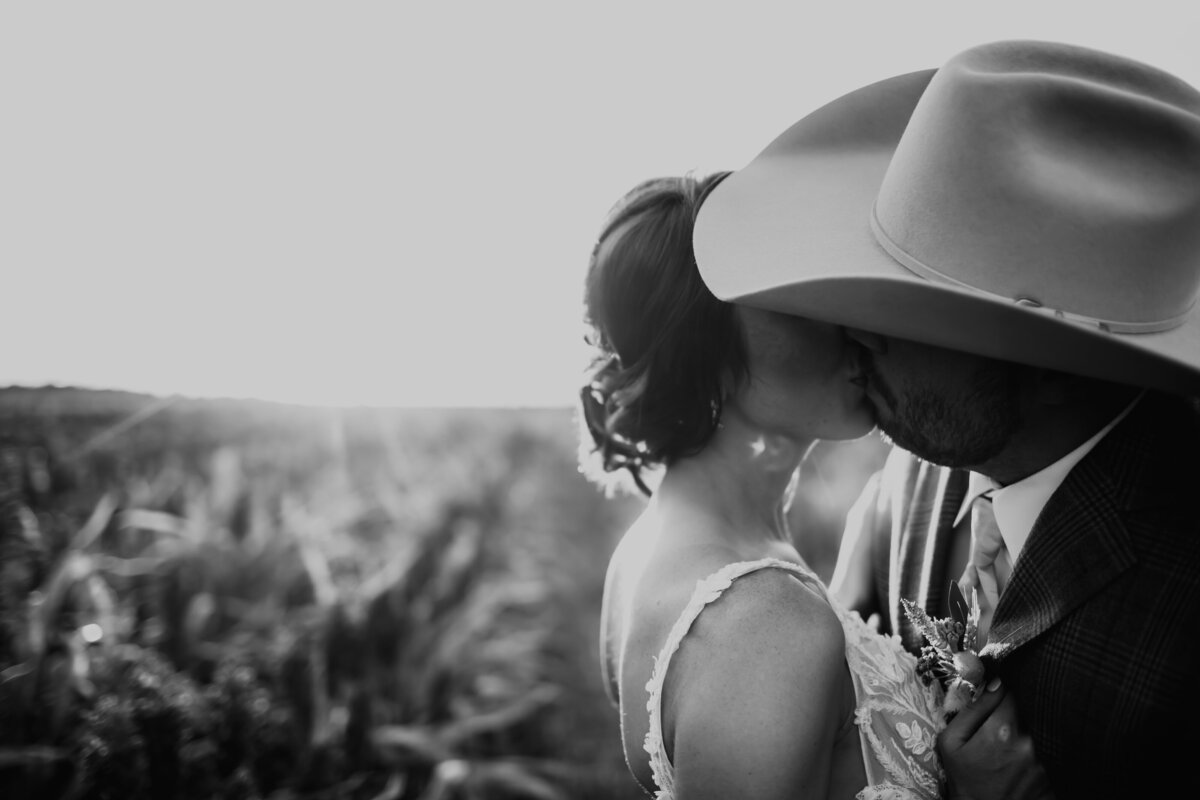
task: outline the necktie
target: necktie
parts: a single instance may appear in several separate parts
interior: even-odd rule
[[[971,510],[971,546],[969,562],[958,584],[969,599],[972,589],[977,589],[980,609],[977,643],[981,647],[985,641],[992,617],[1011,571],[1011,561],[996,521],[990,492],[975,498]]]

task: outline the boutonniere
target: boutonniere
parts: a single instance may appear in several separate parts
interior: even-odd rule
[[[981,691],[985,677],[984,665],[978,653],[977,635],[980,612],[977,591],[973,589],[969,605],[956,581],[951,582],[949,592],[951,617],[947,618],[933,618],[917,605],[906,599],[901,600],[906,615],[929,643],[922,648],[917,667],[917,673],[927,686],[937,679],[945,691],[944,711],[948,718],[956,713]]]

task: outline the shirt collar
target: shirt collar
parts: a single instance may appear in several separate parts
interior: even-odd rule
[[[1144,390],[1119,414],[1103,428],[1079,446],[1043,469],[1015,483],[1002,487],[984,475],[974,472],[970,472],[968,489],[955,520],[956,527],[968,513],[971,505],[978,496],[991,492],[994,515],[1011,561],[1014,565],[1042,510],[1073,468],[1118,424],[1125,418],[1144,395]]]
[[[978,497],[989,492],[996,492],[1001,488],[999,484],[983,474],[972,471],[969,474],[969,481],[967,491],[954,521],[954,526],[957,527],[969,514],[972,505]]]

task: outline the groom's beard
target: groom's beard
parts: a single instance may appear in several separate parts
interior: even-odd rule
[[[1017,370],[1010,365],[999,362],[988,362],[962,383],[951,387],[943,387],[922,383],[911,384],[902,380],[890,382],[882,377],[873,358],[867,353],[862,365],[864,377],[887,407],[874,403],[878,427],[892,443],[932,463],[953,468],[977,467],[993,459],[1003,451],[1021,424]]]

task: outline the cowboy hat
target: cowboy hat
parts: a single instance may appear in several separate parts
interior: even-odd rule
[[[703,279],[717,298],[1005,360],[1185,394],[1200,394],[1200,315],[1194,307],[1200,287],[1200,92],[1165,72],[1121,57],[1055,42],[1007,41],[977,46],[954,57],[941,68],[893,77],[847,94],[800,120],[710,194],[698,213],[694,233],[695,256]]]

